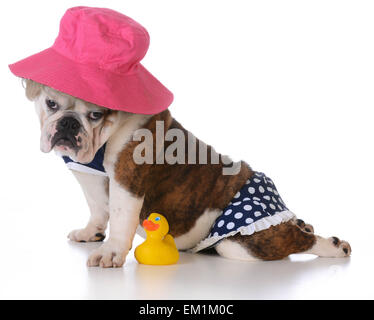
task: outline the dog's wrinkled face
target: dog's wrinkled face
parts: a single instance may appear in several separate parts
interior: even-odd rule
[[[49,87],[27,80],[26,83],[26,94],[28,98],[35,101],[36,110],[40,120],[41,128],[41,137],[40,144],[42,152],[49,152],[53,149],[60,155],[68,156],[75,161],[83,163],[88,163],[92,161],[97,151],[107,140],[110,136],[118,122],[120,112],[107,109],[81,100],[55,90]]]

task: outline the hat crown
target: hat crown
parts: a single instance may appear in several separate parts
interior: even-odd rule
[[[103,8],[81,7],[69,8],[61,19],[59,33],[53,47],[56,51],[68,58],[80,63],[95,65],[95,67],[117,73],[130,73],[137,68],[138,63],[145,55],[149,46],[149,36],[147,30],[134,20],[120,13],[110,9]]]

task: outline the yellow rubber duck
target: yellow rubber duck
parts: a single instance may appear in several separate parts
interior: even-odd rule
[[[169,225],[165,217],[157,213],[151,213],[147,219],[143,221],[143,226],[146,232],[147,236],[145,241],[135,249],[134,255],[138,262],[142,264],[153,265],[168,265],[177,263],[179,257],[179,253],[175,244],[173,237],[168,233],[169,229]]]

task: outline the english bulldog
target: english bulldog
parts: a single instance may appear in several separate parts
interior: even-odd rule
[[[84,228],[71,231],[68,236],[69,240],[80,242],[104,241],[108,221],[110,225],[110,233],[106,241],[88,257],[87,266],[121,267],[125,262],[136,232],[144,236],[142,224],[151,212],[158,212],[165,216],[170,224],[169,232],[174,238],[178,249],[196,252],[213,247],[221,257],[250,261],[282,259],[294,253],[308,253],[324,257],[348,257],[352,253],[349,243],[336,237],[324,238],[315,234],[312,226],[297,218],[286,206],[280,197],[272,180],[261,173],[254,171],[244,160],[236,163],[216,153],[212,147],[198,140],[170,115],[168,110],[152,115],[136,114],[103,108],[30,80],[24,80],[27,99],[34,101],[41,128],[40,148],[44,152],[54,151],[65,159],[82,188],[91,213],[90,219]],[[163,152],[174,143],[175,139],[163,139],[163,148],[158,148],[155,142],[160,134],[161,127],[161,138],[165,138],[169,132],[178,132],[189,138],[183,145],[185,150],[193,148],[199,160],[205,149],[208,156],[215,157],[216,161],[203,163],[189,159],[189,153],[178,155],[182,161],[157,161],[169,157]],[[102,170],[77,170],[78,166],[91,163],[101,151]],[[139,162],[134,155],[148,152],[152,161]],[[149,139],[139,138],[139,130],[149,132]],[[230,175],[223,171],[228,168],[234,168]],[[174,152],[168,155],[173,158]]]

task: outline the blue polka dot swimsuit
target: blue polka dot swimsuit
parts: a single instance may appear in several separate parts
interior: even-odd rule
[[[288,209],[279,194],[272,180],[264,174],[256,171],[253,175],[234,196],[231,202],[222,210],[221,214],[216,220],[212,227],[208,236],[191,250],[195,252],[215,246],[222,240],[227,237],[232,236],[240,232],[243,235],[249,235],[294,218],[295,215]]]

